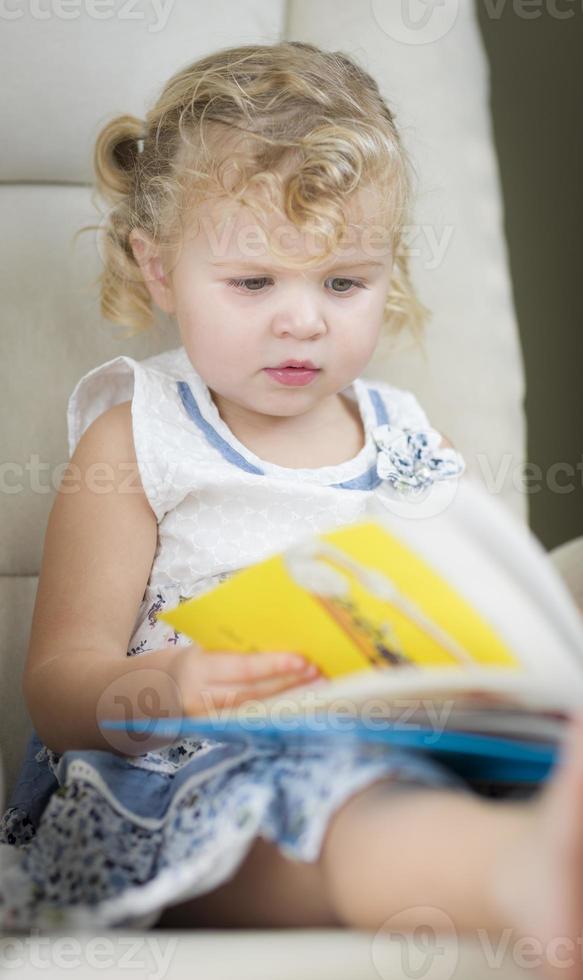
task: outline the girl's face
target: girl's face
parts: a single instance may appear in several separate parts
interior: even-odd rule
[[[349,231],[330,260],[307,269],[295,269],[285,262],[322,253],[322,241],[275,213],[267,228],[282,256],[274,255],[253,213],[248,208],[215,202],[197,210],[198,231],[186,235],[172,269],[164,276],[159,258],[143,259],[141,232],[132,232],[132,245],[153,299],[163,310],[176,316],[184,346],[193,365],[212,392],[224,418],[230,413],[257,429],[277,417],[308,416],[313,419],[329,417],[337,393],[359,376],[370,360],[379,339],[392,269],[389,234],[378,218],[378,201],[362,189],[351,201],[348,211]],[[319,371],[303,386],[287,386],[265,371],[289,359],[312,362]]]

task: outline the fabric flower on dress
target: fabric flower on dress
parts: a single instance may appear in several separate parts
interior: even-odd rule
[[[416,430],[383,424],[372,429],[372,436],[379,450],[377,461],[377,475],[398,493],[414,496],[421,493],[435,482],[459,476],[465,471],[465,464],[461,455],[455,450],[449,447],[439,448],[441,437],[440,433],[432,428]]]

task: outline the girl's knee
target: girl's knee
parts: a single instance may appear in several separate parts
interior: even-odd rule
[[[411,782],[391,776],[384,776],[351,795],[336,811],[329,822],[320,853],[319,860],[326,891],[339,922],[350,928],[370,928],[375,924],[368,910],[370,903],[366,895],[369,879],[377,876],[378,866],[386,857],[379,840],[383,832],[391,833],[391,815],[398,803],[412,795],[434,794],[436,788],[420,783]]]

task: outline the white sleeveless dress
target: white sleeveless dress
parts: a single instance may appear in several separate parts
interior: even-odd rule
[[[316,861],[331,814],[352,794],[382,776],[432,785],[471,788],[460,776],[434,759],[381,743],[339,744],[310,740],[301,745],[259,745],[189,737],[138,757],[100,751],[51,752],[33,733],[16,787],[0,823],[0,850],[11,855],[0,881],[0,929],[115,926],[146,927],[154,925],[165,907],[210,890],[232,877],[258,834],[276,843],[286,856],[299,861]],[[112,405],[131,399],[134,444],[143,487],[158,522],[158,543],[150,575],[126,654],[134,657],[168,645],[189,645],[192,641],[156,619],[156,613],[211,588],[237,570],[282,550],[303,534],[328,530],[364,516],[371,494],[382,492],[386,475],[379,463],[379,435],[397,429],[427,430],[430,422],[412,394],[378,380],[356,379],[343,393],[357,402],[367,439],[356,457],[334,466],[294,469],[263,461],[236,438],[220,416],[206,384],[194,369],[183,346],[141,361],[120,355],[82,376],[70,397],[67,417],[70,454],[88,425]],[[401,478],[411,478],[411,461],[400,458]],[[445,461],[436,457],[434,469]]]

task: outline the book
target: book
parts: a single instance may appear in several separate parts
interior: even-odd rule
[[[445,757],[461,770],[492,779],[536,782],[546,777],[555,761],[569,716],[583,707],[583,616],[537,538],[472,479],[435,483],[422,495],[405,495],[390,490],[370,496],[364,516],[352,523],[297,538],[289,546],[244,569],[235,569],[219,584],[157,616],[208,651],[297,651],[318,665],[322,676],[278,695],[198,717],[159,720],[158,732],[207,736],[267,743],[326,737],[390,742]]]

